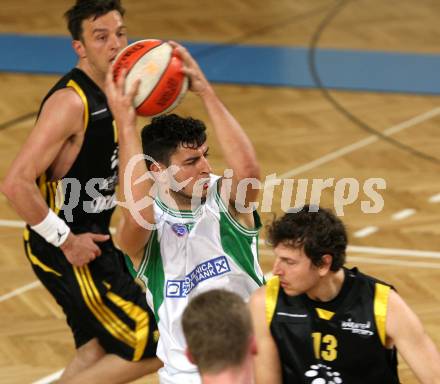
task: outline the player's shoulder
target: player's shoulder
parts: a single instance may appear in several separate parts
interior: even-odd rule
[[[37,131],[50,131],[52,134],[58,132],[64,136],[70,136],[83,131],[84,125],[84,121],[83,117],[85,112],[85,107],[80,97],[73,89],[63,88],[55,92],[45,101],[38,118],[36,125]]]
[[[249,302],[250,307],[258,307],[263,306],[265,305],[266,293],[266,288],[265,284],[254,291],[251,296]]]
[[[54,107],[70,110],[78,112],[84,110],[84,103],[80,96],[74,89],[70,87],[65,87],[67,88],[62,88],[54,92],[45,102],[45,106]]]
[[[70,117],[76,117],[81,116],[85,109],[83,101],[78,93],[74,89],[69,87],[59,89],[54,92],[45,100],[40,113],[40,117],[43,117],[56,114],[58,116],[62,116],[66,114]]]

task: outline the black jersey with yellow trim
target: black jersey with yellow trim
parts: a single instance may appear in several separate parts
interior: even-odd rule
[[[279,352],[284,383],[331,383],[358,384],[385,383],[390,384],[399,383],[397,371],[397,354],[395,348],[391,349],[385,347],[385,322],[390,286],[360,272],[355,268],[344,270],[349,289],[343,289],[331,306],[310,300],[306,295],[288,296],[280,286],[278,278],[274,278],[269,281],[266,288],[266,317]]]
[[[84,137],[82,146],[73,164],[61,180],[53,180],[48,170],[37,179],[38,186],[49,207],[55,211],[74,231],[81,232],[90,231],[102,233],[108,232],[109,223],[116,203],[115,187],[118,181],[118,153],[117,134],[114,124],[112,115],[103,92],[81,69],[74,68],[57,82],[45,97],[40,107],[40,111],[45,102],[52,94],[58,90],[69,87],[76,91],[84,105]]]

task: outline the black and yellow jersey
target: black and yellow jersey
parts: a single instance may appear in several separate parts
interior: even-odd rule
[[[271,279],[266,286],[266,314],[271,333],[277,346],[282,366],[283,383],[301,383],[366,384],[379,383],[390,384],[399,383],[397,372],[397,350],[385,348],[385,328],[387,308],[390,286],[360,272],[354,268],[350,270],[344,268],[345,276],[344,283],[338,296],[331,301],[326,303],[313,301],[307,295],[289,296],[281,289],[278,278]]]
[[[116,200],[115,189],[118,179],[118,156],[117,133],[113,123],[113,118],[107,103],[105,95],[99,87],[80,69],[74,68],[59,80],[46,96],[41,104],[40,111],[46,100],[56,91],[63,88],[70,87],[75,90],[82,100],[85,109],[84,118],[85,135],[79,154],[62,180],[52,180],[51,175],[46,172],[37,179],[38,186],[49,207],[55,211],[76,232],[82,232],[89,231],[103,233],[107,233],[111,215],[114,209]]]

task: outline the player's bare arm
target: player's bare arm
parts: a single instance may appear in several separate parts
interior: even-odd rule
[[[56,92],[46,101],[36,124],[10,168],[3,182],[2,191],[22,219],[32,226],[42,222],[48,214],[49,209],[36,184],[36,179],[47,170],[51,178],[55,179],[60,178],[69,169],[81,147],[84,127],[83,120],[77,119],[84,114],[84,107],[81,100],[74,90],[64,89]],[[93,242],[107,240],[107,236],[88,234],[76,236],[71,232],[61,247],[67,258],[72,264],[80,266],[93,259],[100,254],[99,247]]]
[[[200,96],[207,111],[226,162],[228,166],[233,172],[231,193],[229,200],[229,208],[232,214],[243,224],[248,227],[254,228],[254,222],[252,212],[246,214],[239,208],[257,200],[259,191],[248,184],[246,187],[237,188],[241,180],[249,179],[260,180],[260,170],[255,151],[251,142],[236,119],[232,115],[216,95],[212,87],[205,77],[198,64],[184,47],[172,42],[173,46],[177,49],[184,62],[184,72],[190,79],[190,90]]]
[[[132,88],[126,93],[124,91],[125,71],[115,83],[110,69],[106,78],[106,94],[108,103],[112,111],[118,131],[119,149],[119,194],[124,202],[128,201],[125,194],[127,183],[130,183],[131,196],[134,202],[144,199],[148,200],[144,209],[138,210],[134,207],[141,217],[142,221],[136,219],[131,210],[126,207],[122,207],[122,217],[118,225],[116,240],[121,249],[129,255],[136,269],[142,258],[142,251],[151,233],[151,228],[141,223],[144,222],[152,225],[154,222],[153,199],[149,197],[150,190],[153,185],[153,181],[149,179],[139,183],[134,183],[140,178],[146,175],[147,168],[144,160],[136,161],[135,166],[131,175],[126,174],[128,162],[136,156],[143,155],[139,132],[136,127],[136,113],[133,105],[133,101],[139,86],[139,82],[134,83]]]
[[[422,324],[417,316],[394,290],[390,292],[386,326],[386,331],[388,342],[395,345],[397,349],[422,384],[433,384],[440,383],[440,354],[435,345],[424,329]]]
[[[256,340],[257,346],[257,353],[255,357],[255,365],[256,383],[259,384],[269,383],[274,384],[281,384],[281,370],[280,361],[277,348],[270,332],[269,325],[266,318],[265,300],[266,290],[265,285],[254,292],[250,299],[249,306],[251,312]]]

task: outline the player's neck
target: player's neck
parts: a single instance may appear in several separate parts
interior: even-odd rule
[[[321,278],[317,286],[316,286],[311,290],[307,293],[310,299],[317,301],[326,302],[333,300],[340,292],[345,278],[345,274],[343,268],[336,272],[329,271],[325,276]]]
[[[78,64],[77,63],[77,68],[81,69],[103,92],[104,90],[105,78],[105,74],[99,71],[86,60],[79,59]]]
[[[169,190],[168,198],[161,195],[161,199],[163,200],[166,205],[173,209],[180,210],[191,210],[193,213],[201,204],[205,204],[206,198],[199,199],[190,197],[180,192],[176,192],[171,190]]]
[[[202,383],[205,384],[254,384],[254,369],[252,356],[249,356],[241,366],[237,367],[228,369],[218,374],[202,374]]]

